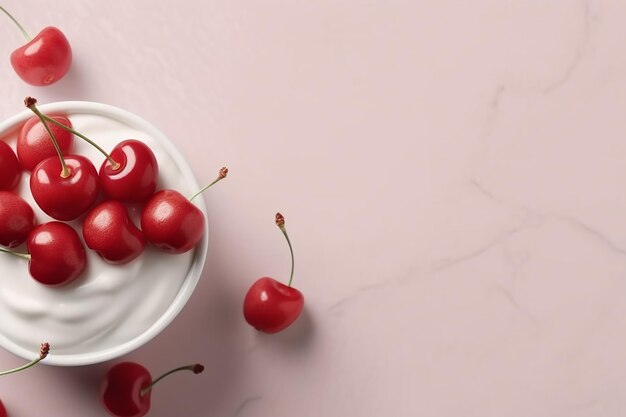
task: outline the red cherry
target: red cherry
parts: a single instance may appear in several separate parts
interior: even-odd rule
[[[127,263],[139,256],[145,248],[146,240],[142,233],[132,222],[124,205],[118,201],[110,200],[99,204],[88,213],[83,222],[82,232],[86,244],[90,249],[94,250],[106,261],[113,264],[122,264]]]
[[[35,225],[34,212],[28,203],[18,195],[5,191],[0,191],[0,245],[12,248],[20,245],[25,241],[29,233]]]
[[[264,277],[257,280],[248,291],[244,300],[244,316],[247,322],[258,330],[268,333],[276,333],[288,327],[299,317],[304,305],[304,298],[301,292],[291,286],[294,268],[294,260],[292,247],[284,225],[284,218],[281,214],[276,213],[276,222],[288,242],[291,256],[291,275],[287,286],[272,278]]]
[[[14,51],[11,55],[11,63],[15,71],[22,80],[29,84],[36,86],[44,86],[52,84],[64,77],[69,69],[72,59],[72,53],[70,45],[66,37],[58,28],[49,26],[43,29],[29,42]]]
[[[141,214],[141,228],[148,241],[161,250],[168,253],[177,254],[187,252],[196,246],[203,234],[205,219],[203,213],[189,200],[178,192],[173,190],[163,190],[154,194],[145,205]]]
[[[10,190],[14,188],[18,185],[21,175],[21,167],[19,162],[11,147],[4,141],[0,140],[0,190]]]
[[[20,24],[7,10],[0,6],[0,10],[8,16],[16,25],[20,30],[28,42],[28,43],[17,49],[11,54],[11,63],[16,73],[26,82],[32,85],[39,86],[43,86],[51,84],[62,78],[67,72],[70,66],[72,58],[71,48],[66,38],[60,30],[54,27],[45,27],[33,40]]]
[[[185,253],[195,247],[202,237],[205,223],[204,215],[191,201],[196,197],[216,183],[226,177],[229,169],[222,167],[217,178],[189,199],[186,198],[178,192],[173,190],[162,190],[154,194],[142,209],[141,218],[141,228],[148,241],[162,251],[173,254]]]
[[[86,256],[83,244],[75,230],[65,223],[55,221],[36,226],[27,237],[27,248],[30,255],[29,272],[34,279],[45,285],[52,286],[58,286],[68,284],[80,276],[86,266]]]
[[[87,142],[104,155],[106,159],[101,166],[99,173],[104,193],[111,199],[129,203],[136,203],[143,202],[150,198],[156,189],[158,173],[158,164],[153,152],[146,144],[138,140],[131,139],[123,141],[114,147],[110,155],[95,142],[73,128],[39,112],[35,105],[36,100],[29,97],[25,101],[26,105],[42,119],[58,128],[63,129],[66,134],[74,134]]]
[[[29,84],[36,86],[44,86],[49,85],[61,79],[68,72],[72,59],[72,53],[70,45],[64,34],[57,27],[47,27],[41,30],[32,40],[19,24],[18,25],[29,42],[14,51],[11,55],[11,63],[15,71],[22,80]],[[16,24],[18,23],[6,10],[2,9]]]
[[[16,148],[17,150],[17,156],[24,169],[31,171],[43,160],[57,155],[54,145],[43,123],[37,116],[33,116],[32,118],[28,119],[19,132]],[[71,153],[74,144],[73,135],[67,131],[54,124],[48,123],[49,127],[57,142],[62,153],[67,154]],[[60,115],[56,115],[51,118],[61,124],[70,127],[72,126],[70,121],[67,117]]]
[[[294,322],[300,314],[303,308],[304,300],[302,293],[294,288],[281,283],[272,278],[264,277],[257,280],[247,292],[244,302],[244,316],[247,322],[258,330],[268,333],[275,333],[284,329]]]
[[[163,378],[172,373],[184,370],[189,370],[197,374],[203,371],[204,367],[199,364],[191,365],[177,368],[166,373],[153,381],[149,372],[142,365],[132,362],[124,362],[114,365],[107,373],[103,381],[100,398],[102,404],[107,412],[112,416],[125,417],[140,417],[146,415],[150,408],[151,392],[155,384]]]
[[[143,202],[152,196],[156,188],[158,173],[158,163],[151,149],[141,141],[130,139],[121,142],[115,146],[109,157],[117,163],[113,165],[109,159],[105,160],[100,168],[99,175],[104,194],[113,199],[129,203]]]
[[[97,173],[91,161],[81,155],[71,155],[64,158],[70,176],[64,177],[61,174],[63,167],[58,157],[51,157],[41,162],[34,170],[30,178],[30,187],[33,198],[41,209],[50,216],[58,220],[66,221],[75,219],[86,212],[96,201],[99,191],[99,186]]]

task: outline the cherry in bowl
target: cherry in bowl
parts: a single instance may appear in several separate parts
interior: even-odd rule
[[[205,222],[201,240],[193,251],[174,256],[164,256],[153,247],[141,254],[136,261],[123,265],[111,265],[101,260],[85,246],[88,264],[83,274],[67,286],[48,288],[33,280],[28,270],[28,260],[0,254],[0,271],[9,271],[14,279],[3,281],[3,290],[14,292],[21,298],[31,298],[43,303],[43,308],[62,313],[63,307],[38,298],[39,294],[57,294],[56,298],[65,298],[64,293],[69,294],[69,298],[90,307],[93,311],[105,311],[115,322],[114,327],[130,337],[108,337],[106,331],[101,331],[101,313],[92,317],[79,315],[81,326],[76,326],[75,322],[65,324],[54,319],[55,337],[64,337],[57,328],[68,331],[75,343],[59,345],[46,361],[54,366],[80,366],[109,361],[134,351],[156,336],[175,319],[197,287],[206,259],[208,244],[208,227]],[[152,148],[160,163],[159,182],[161,187],[176,189],[188,196],[200,188],[187,161],[173,143],[151,123],[128,111],[101,103],[79,102],[74,101],[36,105],[43,114],[66,115],[75,129],[97,139],[104,149],[112,149],[120,142],[120,138],[136,137]],[[15,115],[0,123],[0,135],[10,143],[17,139],[20,127],[31,115],[30,110]],[[0,347],[22,358],[29,358],[29,346],[39,341],[29,339],[37,335],[33,332],[20,339],[0,339]],[[102,162],[102,158],[74,135],[74,152],[84,155],[97,162],[96,170]],[[137,226],[141,204],[125,204],[133,221]],[[95,277],[102,277],[105,293],[100,292],[101,287],[95,286],[98,291],[93,298],[82,297],[94,288]],[[69,222],[79,234],[84,217]],[[193,203],[206,215],[203,199],[196,198]],[[13,318],[19,326],[30,327],[29,319]],[[110,305],[118,304],[123,297],[127,309],[111,309]],[[0,332],[5,332],[7,316],[0,320]],[[0,309],[7,310],[6,302],[0,298]],[[15,250],[27,254],[26,244]],[[98,336],[83,342],[93,332],[98,332]],[[154,306],[151,311],[146,310],[146,304]],[[117,134],[108,134],[109,130],[114,130]],[[113,284],[120,290],[114,292]],[[25,186],[21,191],[29,192]],[[45,217],[37,219],[45,221]]]
[[[140,256],[146,245],[146,240],[141,230],[136,227],[130,218],[127,208],[121,202],[114,200],[109,200],[101,203],[88,212],[82,223],[82,233],[87,247],[95,251],[107,262],[113,264],[125,264]]]
[[[35,227],[35,217],[34,212],[30,205],[21,197],[14,193],[6,191],[0,191],[0,245],[10,248],[14,248],[24,243],[32,229]]]
[[[46,127],[41,120],[37,116],[33,116],[25,122],[21,129],[20,129],[16,145],[17,156],[22,167],[28,171],[33,171],[36,166],[43,160],[53,156],[57,156],[57,152]],[[65,130],[54,124],[48,123],[48,127],[54,136],[62,154],[68,154],[72,153],[74,146],[73,134]],[[66,126],[71,127],[71,123],[67,116],[63,115],[51,115],[51,119],[60,124]]]
[[[0,190],[12,190],[17,186],[21,177],[22,168],[14,151],[6,142],[0,140]]]
[[[202,237],[206,223],[205,217],[201,210],[191,201],[212,186],[226,177],[228,172],[227,167],[222,167],[216,179],[191,197],[187,198],[177,191],[168,189],[159,191],[152,196],[143,207],[141,214],[141,228],[148,241],[157,248],[167,253],[174,254],[181,254],[194,248]]]

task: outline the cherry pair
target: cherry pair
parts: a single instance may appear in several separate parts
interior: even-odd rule
[[[24,254],[1,248],[1,251],[29,260],[29,272],[34,279],[45,285],[54,286],[66,284],[74,280],[82,273],[86,266],[86,255],[82,242],[73,228],[64,223],[58,222],[51,222],[35,226],[34,212],[28,203],[18,195],[5,191],[0,191],[0,245],[10,248],[14,248],[26,242],[28,253]]]
[[[156,193],[148,200],[141,213],[141,231],[133,224],[124,205],[117,201],[112,200],[106,201],[98,205],[88,213],[83,223],[83,236],[88,247],[98,252],[102,258],[111,263],[126,263],[140,255],[148,241],[161,250],[168,253],[177,254],[187,252],[197,245],[203,234],[205,218],[202,212],[188,199],[178,192],[173,190],[163,190]],[[211,185],[224,178],[227,173],[227,168],[222,168],[218,177]]]
[[[38,205],[45,213],[58,220],[73,220],[85,213],[95,203],[101,187],[108,198],[130,203],[144,202],[154,193],[158,174],[158,166],[155,156],[147,145],[137,140],[127,140],[119,143],[109,155],[94,142],[74,130],[68,120],[63,121],[43,114],[36,107],[36,99],[27,96],[24,103],[37,117],[39,121],[27,122],[20,133],[17,146],[19,159],[29,162],[25,165],[29,168],[33,166],[30,181],[31,192]],[[74,134],[87,141],[104,154],[106,158],[97,174],[92,162],[80,155],[65,155],[49,123],[67,132],[63,136]],[[71,142],[67,139],[67,148],[71,149]]]
[[[202,212],[191,202],[195,197],[222,179],[226,177],[228,169],[223,167],[214,181],[189,199],[178,192],[173,190],[162,190],[154,194],[143,207],[141,214],[141,231],[133,224],[124,205],[117,201],[112,200],[106,201],[98,205],[88,213],[83,222],[83,236],[88,247],[96,251],[105,260],[111,263],[125,263],[137,257],[143,251],[147,241],[151,242],[155,247],[167,253],[176,254],[187,252],[196,246],[203,234],[205,218]]]

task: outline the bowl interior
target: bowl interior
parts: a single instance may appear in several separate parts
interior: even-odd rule
[[[70,366],[86,365],[106,361],[121,356],[141,346],[156,336],[177,316],[192,294],[199,280],[206,258],[208,243],[208,225],[205,221],[203,237],[197,246],[189,256],[191,257],[189,266],[176,293],[168,304],[162,308],[157,317],[140,330],[133,336],[102,348],[90,346],[83,351],[78,348],[70,353],[55,353],[53,343],[47,359],[43,362],[51,365]],[[189,190],[200,190],[189,165],[172,142],[152,124],[132,113],[113,106],[90,102],[69,101],[52,103],[38,106],[44,114],[64,114],[78,117],[82,115],[97,116],[120,123],[135,131],[143,132],[151,138],[168,157],[168,163],[173,163],[178,174]],[[33,115],[28,109],[0,123],[0,137],[4,138],[15,134],[22,124]],[[36,353],[36,348],[28,349],[0,332],[0,346],[13,353],[26,359],[32,359]],[[194,199],[194,203],[202,211],[206,219],[206,210],[203,199]],[[81,325],[77,324],[76,331],[81,331]],[[142,300],[135,300],[136,304]],[[109,308],[115,308],[114,304]]]

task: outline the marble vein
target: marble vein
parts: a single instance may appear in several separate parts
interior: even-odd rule
[[[242,415],[243,411],[249,408],[252,403],[259,401],[263,398],[259,396],[252,396],[247,398],[246,398],[238,407],[232,417],[239,417]]]
[[[583,59],[587,50],[591,38],[592,26],[591,0],[583,0],[581,7],[581,12],[583,15],[583,29],[574,54],[571,60],[560,77],[551,83],[542,90],[542,94],[549,94],[559,89],[569,81]]]
[[[346,296],[341,298],[329,306],[326,310],[329,313],[336,315],[343,310],[344,307],[356,299],[361,297],[369,293],[381,290],[395,284],[397,285],[407,281],[407,277],[410,279],[415,277],[413,268],[410,273],[408,272],[398,279],[398,277],[386,280],[381,282],[363,286],[358,288]]]
[[[530,219],[534,218],[533,213],[528,208],[504,202],[476,180],[469,180],[468,185],[474,188],[484,197],[492,201],[496,204],[504,206],[512,210],[518,210],[522,209],[523,213],[519,221],[505,229],[496,236],[491,238],[473,250],[459,256],[442,258],[434,261],[425,266],[415,265],[409,268],[405,272],[380,282],[359,287],[349,294],[332,303],[326,310],[330,314],[336,315],[343,310],[346,305],[370,293],[411,282],[418,278],[440,272],[452,267],[474,260],[487,253],[494,248],[500,246],[513,237],[532,225]],[[509,290],[501,288],[499,290],[509,301],[513,300],[512,305],[521,311],[524,311],[523,307],[516,301],[513,293]],[[512,274],[515,275],[517,266],[507,259],[507,263],[511,268]],[[528,312],[524,312],[526,316],[530,316]]]
[[[498,113],[504,96],[506,93],[506,84],[500,83],[496,85],[495,91],[492,94],[491,98],[488,104],[489,113],[486,120],[483,125],[483,130],[482,137],[486,140],[490,137],[492,133],[498,117]]]
[[[570,216],[554,214],[552,217],[561,220],[574,227],[593,237],[606,248],[616,254],[621,255],[626,255],[626,249],[622,248],[613,242],[608,236],[601,232],[593,228],[587,224],[580,220],[574,217]]]

